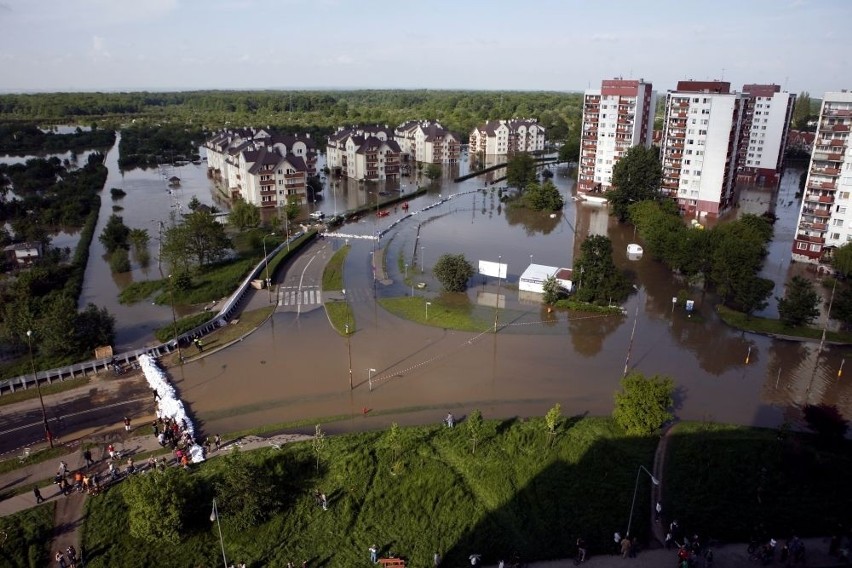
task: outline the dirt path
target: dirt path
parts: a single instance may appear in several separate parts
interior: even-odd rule
[[[665,525],[662,521],[665,517],[665,511],[662,512],[661,519],[657,523],[656,504],[662,502],[662,489],[664,482],[664,475],[666,458],[668,450],[668,444],[671,433],[675,428],[677,424],[670,424],[664,428],[655,452],[653,467],[653,476],[659,481],[659,485],[652,485],[651,513],[651,524],[654,537],[658,540],[661,545],[664,545],[666,532]]]
[[[61,497],[57,500],[54,515],[54,527],[53,538],[50,544],[49,557],[52,561],[57,551],[65,551],[69,545],[73,545],[80,555],[81,534],[85,513],[84,514],[86,494],[76,492],[67,497]]]

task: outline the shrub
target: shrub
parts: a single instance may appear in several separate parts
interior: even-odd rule
[[[643,435],[650,434],[674,416],[668,410],[673,404],[672,396],[674,389],[672,378],[656,375],[647,379],[641,372],[633,372],[621,379],[622,391],[615,394],[615,408],[613,412],[613,419],[631,435]]]
[[[473,266],[468,262],[462,254],[454,255],[446,254],[441,256],[435,265],[433,271],[436,277],[442,285],[444,289],[449,292],[460,292],[466,290],[468,281],[474,274]]]

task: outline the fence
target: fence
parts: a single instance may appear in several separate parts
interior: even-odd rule
[[[193,338],[205,335],[227,324],[238,312],[239,306],[251,285],[265,267],[268,260],[273,258],[284,248],[304,235],[300,230],[278,246],[259,262],[213,318],[201,325],[178,336],[177,343],[173,339],[165,343],[117,354],[112,357],[92,360],[63,367],[36,372],[35,376],[28,374],[0,381],[0,395],[34,387],[37,382],[51,384],[55,381],[62,381],[110,370],[112,364],[127,365],[134,364],[140,355],[147,354],[156,358],[175,351],[178,345],[185,346],[189,345]]]

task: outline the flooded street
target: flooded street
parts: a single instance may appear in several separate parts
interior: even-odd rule
[[[403,282],[406,265],[426,268],[415,280],[427,282],[423,302],[440,294],[429,268],[443,253],[463,253],[475,266],[479,259],[507,262],[509,276],[505,283],[477,276],[467,294],[444,299],[464,303],[483,321],[493,321],[495,301],[501,304],[500,333],[464,333],[411,324],[387,313],[374,304],[370,241],[353,240],[346,266],[346,285],[359,329],[350,341],[355,389],[350,392],[347,342],[330,328],[322,309],[300,315],[277,312],[272,321],[235,347],[173,371],[181,393],[208,432],[229,431],[262,424],[344,414],[360,417],[334,426],[337,430],[355,427],[362,414],[407,411],[407,421],[439,420],[450,409],[460,414],[479,407],[487,416],[542,414],[557,401],[566,413],[608,414],[624,368],[637,306],[636,332],[628,368],[675,378],[677,413],[680,418],[772,426],[794,416],[789,407],[821,402],[837,405],[848,417],[852,414],[849,383],[837,379],[837,371],[850,349],[827,346],[817,360],[817,344],[780,341],[736,331],[720,323],[713,310],[713,298],[686,286],[647,256],[634,262],[626,259],[626,245],[635,240],[631,226],[620,226],[608,217],[608,209],[570,201],[573,182],[569,171],[561,169],[553,180],[568,199],[563,213],[552,219],[546,214],[508,208],[490,191],[465,194],[397,225],[381,240],[390,282],[375,284],[378,296],[411,294]],[[625,303],[626,316],[563,313],[546,314],[536,301],[518,294],[517,279],[530,262],[571,267],[579,242],[576,235],[603,233],[612,238],[616,263],[633,274],[639,290]],[[482,183],[474,179],[459,184],[445,183],[411,202],[412,213],[448,195],[477,189]],[[345,233],[374,234],[405,214],[393,206],[387,218],[370,214],[340,230]],[[786,260],[792,235],[784,220],[766,266]],[[348,205],[367,202],[372,196],[348,182],[345,193]],[[692,317],[671,300],[683,290],[697,305]],[[792,190],[783,185],[778,199]],[[321,207],[331,213],[329,199]]]

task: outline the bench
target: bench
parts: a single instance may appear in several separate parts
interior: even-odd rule
[[[406,563],[403,559],[397,558],[379,558],[378,563],[384,568],[406,568]]]

